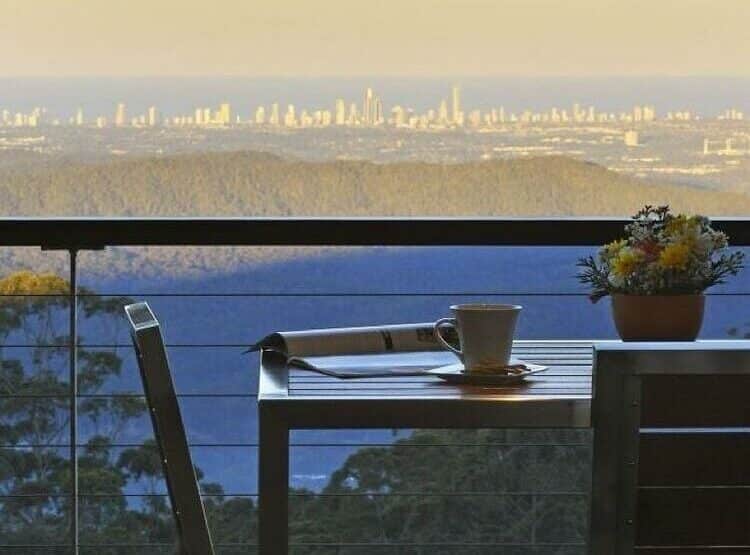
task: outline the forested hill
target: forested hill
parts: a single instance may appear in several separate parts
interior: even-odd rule
[[[304,162],[256,152],[230,152],[147,158],[124,158],[101,164],[70,163],[32,170],[7,168],[0,170],[1,215],[112,215],[177,216],[201,215],[230,216],[343,215],[548,215],[629,215],[645,203],[670,203],[674,208],[710,214],[747,214],[750,210],[750,196],[644,182],[606,169],[597,165],[563,157],[544,157],[449,164],[410,162],[383,164],[359,161]]]

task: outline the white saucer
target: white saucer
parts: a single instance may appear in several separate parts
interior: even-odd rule
[[[450,383],[459,384],[482,385],[514,385],[522,382],[526,377],[547,369],[549,367],[532,364],[518,360],[513,360],[510,365],[518,365],[522,364],[528,369],[516,374],[504,374],[472,373],[465,370],[463,363],[459,363],[443,366],[429,370],[428,372]]]

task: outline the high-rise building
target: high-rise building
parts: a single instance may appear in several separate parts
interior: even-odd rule
[[[146,122],[148,126],[153,127],[157,125],[159,120],[159,116],[157,110],[155,106],[148,107]]]
[[[463,115],[461,110],[460,95],[460,88],[455,84],[452,88],[452,94],[451,98],[452,102],[451,109],[451,118],[453,123],[460,126],[463,122]]]
[[[303,109],[300,115],[299,125],[302,127],[309,127],[312,125],[314,120],[313,117],[308,114],[307,110]],[[292,119],[287,120],[287,126],[290,127],[294,126],[297,123],[294,119],[294,113],[293,108],[290,104],[290,109],[287,114],[287,117]]]
[[[269,119],[269,124],[272,126],[280,126],[280,118],[279,103],[273,103],[271,107],[271,113]]]
[[[231,114],[231,108],[229,103],[222,103],[219,108],[217,122],[222,125],[228,125],[232,123]]]
[[[126,107],[124,103],[118,103],[116,107],[115,115],[114,120],[114,125],[118,127],[124,126],[126,123]]]
[[[438,112],[438,120],[440,124],[444,125],[448,123],[449,118],[447,102],[444,98],[441,102]]]
[[[479,127],[481,124],[481,114],[480,110],[472,110],[469,114],[468,118],[469,124],[473,127]]]
[[[630,147],[635,147],[639,146],[639,135],[638,131],[634,130],[629,130],[624,133],[623,139],[625,146]]]
[[[582,122],[584,119],[584,113],[580,106],[580,104],[576,103],[574,103],[572,109],[572,113],[573,121],[576,122]]]
[[[359,117],[357,106],[357,104],[353,102],[350,106],[349,110],[349,114],[347,120],[347,125],[355,125],[359,123],[358,119]]]
[[[343,99],[340,98],[335,101],[335,118],[334,120],[336,125],[344,125],[346,122],[346,108],[345,103]]]
[[[730,108],[725,110],[722,114],[718,116],[718,120],[740,121],[744,120],[744,113],[736,108]]]
[[[402,127],[405,123],[405,110],[400,106],[398,105],[392,108],[392,124],[397,127]]]
[[[371,125],[373,122],[373,106],[374,94],[372,88],[368,87],[365,92],[363,103],[362,115],[363,117],[363,123],[366,125]]]
[[[295,108],[293,104],[289,104],[286,113],[284,117],[284,127],[297,127],[297,121],[296,117]]]
[[[254,122],[258,125],[263,125],[265,122],[265,108],[262,106],[258,106],[255,112]]]
[[[375,97],[373,104],[372,123],[374,125],[378,125],[382,124],[384,120],[383,113],[383,106],[380,97]]]

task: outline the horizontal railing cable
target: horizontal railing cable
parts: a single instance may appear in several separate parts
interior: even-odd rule
[[[349,497],[588,497],[589,492],[585,491],[499,491],[431,491],[345,492],[327,493],[309,492],[289,492],[289,497],[315,497],[326,498]],[[109,493],[79,493],[78,498],[118,499],[122,497],[137,499],[162,498],[166,499],[170,496],[166,492],[162,493],[120,493],[116,495]],[[72,498],[72,493],[53,492],[55,493],[22,493],[6,495],[0,495],[0,504],[6,499]],[[226,492],[219,494],[202,494],[201,498],[208,499],[223,497],[255,498],[259,496],[257,492]]]
[[[531,292],[527,291],[489,292],[474,291],[476,292],[393,292],[359,293],[336,292],[324,293],[305,292],[299,293],[176,293],[150,293],[146,292],[79,294],[78,298],[112,298],[125,297],[182,298],[375,298],[394,297],[398,298],[463,297],[479,297],[483,296],[494,297],[573,297],[588,298],[588,292]],[[64,298],[60,295],[41,294],[0,294],[0,298]],[[715,292],[708,291],[704,295],[719,297],[742,297],[749,296],[750,292],[719,291]]]
[[[494,447],[504,447],[508,448],[523,447],[590,447],[589,443],[582,442],[560,443],[545,443],[541,442],[531,443],[516,442],[501,443],[487,442],[483,443],[471,442],[431,443],[309,443],[289,442],[290,448],[392,448],[396,449],[411,448]],[[197,447],[255,448],[259,447],[259,443],[188,443],[189,447]],[[67,448],[70,444],[64,444],[0,445],[0,449],[20,449]],[[105,449],[110,448],[122,448],[143,447],[142,443],[108,443]],[[87,448],[92,446],[78,443],[77,448]]]

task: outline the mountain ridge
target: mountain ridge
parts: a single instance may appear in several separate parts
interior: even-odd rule
[[[119,159],[104,163],[70,163],[32,170],[15,168],[0,169],[0,192],[5,200],[0,211],[3,216],[514,216],[620,216],[632,213],[645,203],[656,204],[668,203],[678,210],[718,215],[745,214],[750,210],[750,196],[735,192],[711,191],[683,186],[648,182],[607,169],[597,164],[560,156],[535,157],[443,164],[420,162],[375,163],[368,161],[336,161],[310,162],[258,151],[235,151]]]

